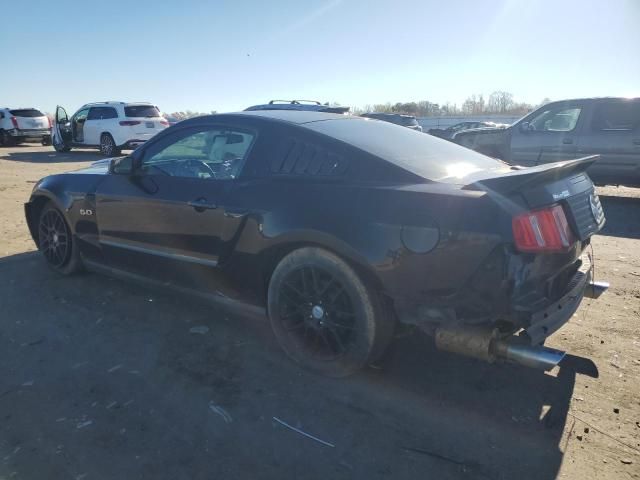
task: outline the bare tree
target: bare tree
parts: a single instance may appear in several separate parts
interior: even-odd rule
[[[499,113],[503,114],[508,112],[514,106],[513,96],[511,93],[504,91],[494,91],[489,97],[487,109],[487,112],[492,113]]]

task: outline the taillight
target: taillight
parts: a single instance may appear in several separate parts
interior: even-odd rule
[[[19,128],[17,120],[18,119],[14,116],[13,115],[10,119],[14,127],[14,128],[18,129]]]
[[[47,117],[48,124],[48,128],[51,129],[52,127],[51,119],[47,116],[46,119]]]
[[[141,123],[141,121],[121,121],[118,123],[122,126],[132,126],[137,125]]]
[[[551,207],[539,210],[531,211],[517,216],[512,219],[512,226],[515,243],[517,250],[524,252],[544,252],[563,251],[570,247],[574,241],[573,236],[565,215],[564,210],[561,205],[556,205]]]
[[[162,125],[167,126],[169,126],[169,122],[165,120],[161,120],[159,123]]]

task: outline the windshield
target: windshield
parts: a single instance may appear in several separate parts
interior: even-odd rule
[[[160,117],[160,113],[157,107],[149,105],[134,105],[132,106],[125,106],[124,109],[126,117],[143,117],[147,118],[154,117]]]
[[[15,110],[10,110],[11,115],[12,115],[16,117],[41,117],[45,115],[40,111],[36,109],[13,109]]]
[[[330,136],[350,144],[362,150],[377,156],[423,178],[433,181],[444,181],[454,183],[464,183],[464,178],[474,173],[485,171],[497,171],[506,169],[504,162],[491,158],[442,139],[390,123],[355,119],[335,120],[311,122],[303,125],[307,128]]]

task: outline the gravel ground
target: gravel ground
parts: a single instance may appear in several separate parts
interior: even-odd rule
[[[227,478],[408,478],[601,479],[640,478],[640,189],[607,187],[599,189],[608,220],[604,233],[593,238],[597,277],[611,282],[611,289],[598,300],[585,300],[571,322],[552,337],[548,345],[571,352],[558,369],[544,373],[507,365],[493,366],[435,351],[429,340],[418,334],[398,339],[380,364],[346,380],[333,380],[307,374],[290,363],[277,346],[265,319],[240,311],[225,310],[193,299],[149,290],[93,274],[64,278],[50,271],[36,252],[25,225],[22,206],[36,180],[48,174],[79,168],[100,157],[88,150],[57,154],[50,147],[26,146],[0,150],[0,363],[0,479]],[[317,438],[308,438],[286,426],[290,425]]]

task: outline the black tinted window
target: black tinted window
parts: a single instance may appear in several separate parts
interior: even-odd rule
[[[154,106],[148,105],[137,105],[135,106],[125,106],[124,109],[126,117],[159,117],[160,113],[158,109]]]
[[[280,154],[274,156],[270,166],[271,172],[277,174],[284,174],[314,176],[339,176],[344,174],[347,170],[348,164],[346,159],[340,155],[331,153],[324,149],[315,145],[294,139],[290,139],[285,142],[284,148],[280,148]]]
[[[117,111],[112,107],[92,107],[89,112],[87,119],[89,120],[104,119],[118,118]]]
[[[610,131],[628,131],[637,129],[640,125],[640,101],[618,101],[616,102],[602,103],[596,107],[592,123],[593,130]]]
[[[308,129],[321,133],[342,141],[400,167],[405,170],[429,180],[463,181],[466,176],[478,171],[504,170],[504,163],[447,141],[407,128],[384,122],[372,122],[354,118],[313,122],[303,125]]]
[[[40,111],[36,109],[16,109],[14,110],[10,110],[11,115],[18,117],[40,117],[45,115]]]

